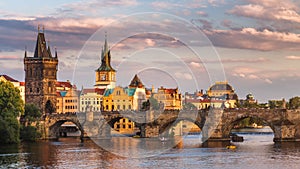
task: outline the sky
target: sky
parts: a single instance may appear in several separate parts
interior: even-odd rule
[[[112,65],[117,71],[117,85],[127,86],[136,73],[148,88],[161,86],[173,88],[178,87],[182,93],[200,90],[206,90],[217,81],[227,81],[234,88],[240,99],[244,99],[247,94],[252,93],[259,102],[265,102],[271,99],[287,99],[300,95],[300,0],[205,0],[159,1],[117,0],[113,1],[95,0],[69,0],[51,1],[31,0],[25,1],[13,0],[7,1],[1,0],[0,5],[0,74],[6,74],[20,81],[24,81],[24,68],[23,61],[25,48],[28,52],[28,56],[32,56],[36,42],[39,24],[41,32],[43,27],[47,42],[51,47],[53,53],[57,49],[59,60],[58,81],[64,81],[69,80],[79,88],[91,88],[95,83],[95,71],[100,65],[101,52],[106,35],[111,50],[112,60]]]

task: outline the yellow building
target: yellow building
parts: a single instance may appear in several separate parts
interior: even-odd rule
[[[102,103],[104,112],[105,111],[112,111],[129,110],[133,110],[133,97],[136,89],[134,88],[123,88],[119,86],[118,86],[113,89],[106,89],[103,98],[103,103]]]
[[[134,96],[136,89],[134,88],[123,88],[118,86],[113,89],[106,89],[105,93],[104,93],[102,106],[103,106],[104,111],[120,111],[133,110],[133,102]],[[134,132],[134,122],[131,121],[125,118],[122,118],[114,124],[114,130],[115,130],[123,134],[133,134]]]
[[[56,109],[56,113],[60,114],[67,113],[77,113],[79,110],[79,91],[77,91],[77,89],[75,85],[74,86],[68,81],[66,82],[56,82],[56,92],[57,96]]]
[[[118,121],[114,123],[114,130],[115,130],[122,134],[134,134],[135,128],[134,122],[131,121],[131,120],[124,118],[123,118]]]
[[[167,110],[178,110],[182,108],[182,104],[181,95],[178,90],[178,88],[174,89],[169,89],[161,87],[162,88],[158,88],[157,93],[154,93],[153,96],[158,102],[164,105],[164,109]]]
[[[109,88],[113,88],[115,87],[116,79],[116,72],[112,67],[110,61],[111,63],[111,58],[110,49],[108,49],[108,46],[106,36],[105,39],[104,49],[102,49],[101,58],[101,65],[96,71],[95,78],[96,83],[94,86],[95,88],[104,89]]]

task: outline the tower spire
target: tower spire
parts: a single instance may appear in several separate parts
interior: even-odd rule
[[[50,46],[50,40],[48,40],[48,49],[47,49],[49,57],[52,57]]]
[[[26,59],[27,55],[27,46],[25,44],[25,52],[24,56]]]
[[[108,52],[108,48],[107,39],[107,32],[105,32],[105,39],[104,50],[105,56]]]
[[[55,58],[59,57],[57,55],[57,48],[55,48]]]

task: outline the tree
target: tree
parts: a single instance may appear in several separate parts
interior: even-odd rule
[[[39,109],[38,107],[37,107],[33,104],[26,104],[25,106],[25,110],[24,114],[21,118],[21,119],[23,122],[20,129],[20,136],[21,140],[26,141],[34,141],[41,137],[41,133],[39,132],[38,132],[37,128],[39,124],[38,122],[42,114]]]
[[[5,82],[1,81],[0,84],[0,143],[6,144],[13,143],[17,143],[19,142],[19,138],[20,126],[17,118],[24,112],[24,104],[21,98],[19,89],[13,86],[13,84],[9,82]]]
[[[186,102],[183,106],[183,109],[186,110],[194,110],[198,108],[193,104],[189,102],[187,104]]]
[[[149,98],[150,106],[152,109],[153,110],[159,110],[160,108],[160,106],[158,102],[154,97],[151,97]]]
[[[25,126],[30,125],[31,125],[31,123],[38,121],[42,114],[39,109],[38,107],[33,104],[26,104],[25,107],[25,111],[23,116],[22,117],[26,124],[25,125]]]
[[[300,97],[296,96],[298,97],[294,97],[289,100],[289,108],[292,109],[296,109],[300,108]]]

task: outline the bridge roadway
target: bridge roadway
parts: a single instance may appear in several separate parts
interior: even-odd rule
[[[109,138],[112,125],[121,118],[127,118],[135,122],[135,125],[141,129],[141,137],[157,137],[167,132],[172,127],[182,120],[190,121],[198,126],[202,131],[202,137],[203,141],[211,141],[230,140],[230,132],[234,125],[243,119],[249,117],[254,117],[262,120],[274,131],[274,142],[295,141],[300,141],[300,110],[274,109],[212,109],[208,110],[176,110],[136,112],[132,111],[96,112],[88,112],[57,114],[45,115],[41,121],[42,127],[41,129],[43,138],[47,139],[59,137],[59,129],[62,124],[68,121],[73,123],[78,127],[81,132],[81,137]]]

